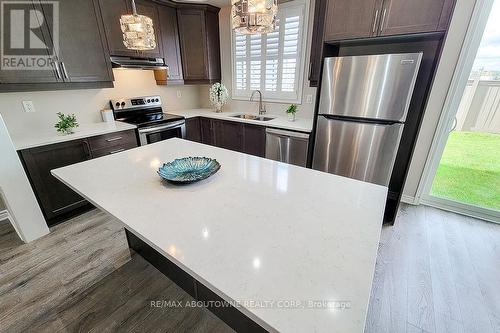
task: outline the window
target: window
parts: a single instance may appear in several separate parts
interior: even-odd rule
[[[279,5],[276,31],[262,35],[244,35],[233,32],[233,44],[233,88],[232,98],[237,99],[248,99],[253,90],[261,90],[266,101],[301,103],[303,67],[305,52],[305,41],[307,22],[307,6],[305,0],[296,0]]]

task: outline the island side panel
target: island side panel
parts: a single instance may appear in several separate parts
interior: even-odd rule
[[[229,326],[238,332],[245,333],[254,333],[269,332],[244,314],[235,307],[230,305],[218,306],[214,304],[227,304],[225,300],[213,292],[208,288],[154,249],[126,228],[125,232],[129,248],[133,250],[137,253],[190,295],[198,301],[204,302],[205,307],[226,323]]]

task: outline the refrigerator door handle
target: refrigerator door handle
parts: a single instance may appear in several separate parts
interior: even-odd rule
[[[351,117],[344,116],[326,115],[321,115],[320,113],[319,117],[324,117],[327,119],[334,120],[338,120],[348,122],[361,123],[366,124],[381,125],[385,125],[402,124],[402,122],[390,120],[376,119],[365,118]]]

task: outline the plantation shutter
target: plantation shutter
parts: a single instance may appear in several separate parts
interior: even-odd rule
[[[279,5],[276,30],[271,33],[260,35],[242,35],[233,31],[233,98],[248,98],[253,90],[261,90],[265,100],[271,101],[294,102],[300,102],[300,72],[303,68],[302,62],[304,29],[305,23],[305,3],[301,0],[296,0]]]

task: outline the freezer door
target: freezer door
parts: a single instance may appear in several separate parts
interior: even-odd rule
[[[341,116],[390,120],[404,122],[406,117],[423,53],[410,53],[408,54],[396,54],[361,56],[326,58],[324,64],[320,99],[319,114],[325,114]]]
[[[313,169],[377,184],[387,186],[389,183],[403,128],[403,124],[398,123],[386,125],[338,120],[319,116],[318,120],[313,159]]]

